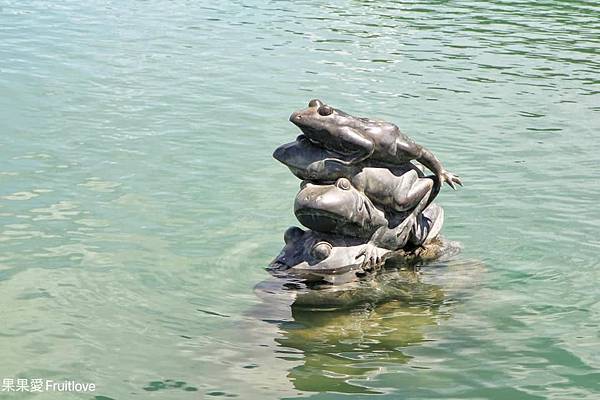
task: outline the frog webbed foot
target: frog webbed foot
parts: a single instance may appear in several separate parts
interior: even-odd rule
[[[456,185],[464,186],[459,176],[452,173],[448,171],[444,170],[442,173],[440,178],[441,182],[445,182],[455,190],[457,189]]]
[[[383,256],[387,253],[384,250],[369,242],[365,244],[356,257],[357,258],[364,257],[361,267],[366,270],[369,270],[381,264],[385,261]]]

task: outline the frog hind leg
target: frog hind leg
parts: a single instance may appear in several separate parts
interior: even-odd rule
[[[419,179],[415,171],[410,171],[418,178],[413,182],[429,182],[428,189],[419,196],[415,196],[412,200],[416,202],[409,214],[401,224],[394,228],[399,246],[403,247],[408,243],[419,245],[425,240],[431,227],[427,226],[426,233],[419,235],[420,230],[422,230],[423,216],[422,214],[428,205],[429,195],[434,182],[430,179]],[[419,186],[414,184],[413,184],[413,186]]]
[[[397,211],[403,212],[411,210],[421,204],[423,206],[425,205],[422,200],[429,197],[434,184],[433,180],[429,178],[420,178],[416,170],[411,170],[402,175],[399,183],[393,193],[393,208]],[[418,212],[422,211],[422,209],[417,211]]]
[[[417,218],[412,230],[410,237],[408,238],[408,242],[414,246],[420,246],[438,236],[442,227],[444,219],[444,211],[442,207],[437,204],[430,204]]]

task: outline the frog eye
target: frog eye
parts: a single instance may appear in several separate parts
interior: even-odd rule
[[[332,114],[333,112],[333,108],[327,105],[323,105],[318,108],[318,113],[322,116],[327,116]]]
[[[303,230],[297,227],[294,226],[287,229],[284,234],[284,242],[287,244],[296,240],[300,237],[301,237],[304,232]]]
[[[322,101],[321,101],[317,99],[313,99],[309,101],[308,106],[309,107],[319,107],[323,105]]]
[[[332,249],[332,245],[330,243],[322,241],[315,244],[312,248],[310,252],[313,257],[318,260],[323,260],[327,258],[331,253]]]
[[[345,178],[341,178],[337,180],[335,185],[339,188],[343,190],[348,190],[351,188],[351,184],[349,180]]]

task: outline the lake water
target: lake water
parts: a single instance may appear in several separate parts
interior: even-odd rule
[[[177,399],[218,398],[263,399],[307,397],[314,399],[370,398],[391,399],[598,399],[600,395],[600,135],[600,5],[592,1],[466,1],[459,2],[345,1],[192,2],[188,1],[1,1],[0,15],[0,379],[39,379],[96,383],[96,392],[63,394],[44,391],[35,399]],[[397,277],[381,286],[395,294],[386,302],[324,312],[291,309],[285,294],[254,288],[270,277],[264,268],[281,249],[284,229],[297,223],[291,210],[299,181],[270,156],[276,146],[294,139],[299,131],[286,120],[315,96],[352,114],[389,120],[432,151],[466,183],[457,193],[445,187],[438,200],[446,209],[445,237],[460,241],[465,249],[455,261],[424,269],[421,277]],[[34,398],[34,394],[0,393],[0,398]]]

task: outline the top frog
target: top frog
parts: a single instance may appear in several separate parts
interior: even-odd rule
[[[309,102],[307,109],[295,112],[290,117],[290,121],[299,127],[310,140],[317,143],[330,150],[340,154],[340,158],[329,158],[328,160],[338,162],[345,165],[357,164],[368,159],[394,165],[401,164],[414,160],[418,161],[434,173],[438,181],[436,187],[445,182],[455,189],[455,184],[462,185],[460,178],[444,169],[440,161],[426,148],[416,143],[410,138],[402,133],[397,126],[389,122],[373,120],[366,118],[354,117],[340,110],[327,105],[320,100],[314,99]]]

